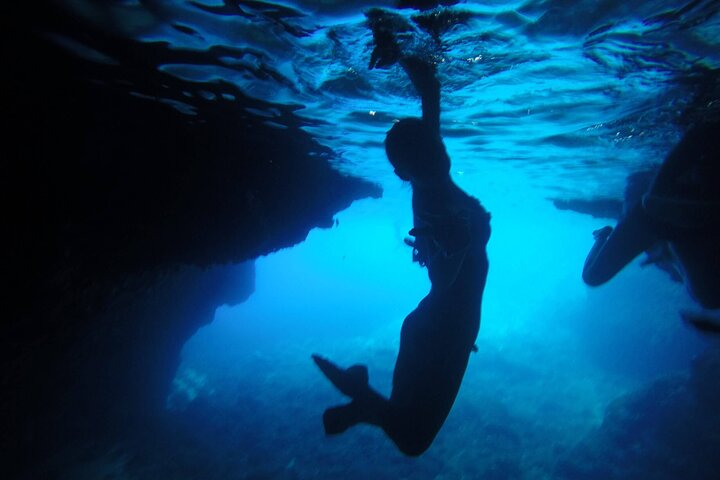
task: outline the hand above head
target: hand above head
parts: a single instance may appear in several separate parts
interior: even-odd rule
[[[372,31],[375,45],[371,57],[369,65],[369,69],[378,68],[387,68],[398,62],[401,57],[401,50],[397,39],[398,34],[412,31],[412,27],[407,22],[404,18],[397,14],[378,8],[372,8],[365,13],[368,20],[368,24]]]
[[[399,47],[392,36],[385,33],[380,34],[382,35],[375,35],[375,39],[376,45],[372,52],[369,65],[369,69],[378,68],[380,69],[389,67],[396,63],[400,57],[400,51]]]
[[[435,74],[435,63],[422,57],[427,55],[418,56],[417,49],[407,46],[417,39],[417,30],[403,17],[398,14],[378,8],[372,8],[366,12],[368,24],[373,33],[374,47],[369,64],[369,69],[378,68],[387,68],[397,63],[401,65],[408,75],[413,85],[422,99],[423,119],[432,130],[440,133],[439,121],[440,115],[440,84]]]

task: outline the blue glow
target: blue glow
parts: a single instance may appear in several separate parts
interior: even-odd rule
[[[524,449],[538,468],[549,470],[554,457],[547,449],[548,442],[567,450],[602,421],[606,405],[618,396],[668,372],[683,369],[705,343],[679,323],[677,308],[691,304],[683,288],[670,282],[661,272],[633,264],[602,289],[589,289],[580,280],[580,270],[592,240],[591,232],[608,222],[555,209],[521,169],[498,163],[472,175],[456,175],[456,180],[491,210],[493,231],[488,250],[491,264],[483,307],[481,333],[456,404],[433,447],[412,468],[431,472],[437,463],[458,475],[491,464],[514,446],[494,442],[514,442],[512,435],[522,436]],[[252,401],[253,408],[245,414],[274,432],[247,431],[257,442],[256,453],[278,444],[272,464],[292,464],[300,473],[309,470],[334,471],[324,458],[342,458],[343,468],[358,478],[375,469],[380,478],[391,478],[381,466],[404,461],[380,431],[360,426],[338,438],[322,441],[320,418],[323,408],[344,401],[316,370],[308,355],[320,351],[341,364],[367,363],[374,387],[389,394],[402,319],[429,289],[425,271],[410,261],[410,250],[402,241],[411,223],[409,188],[389,179],[384,199],[361,201],[337,215],[338,227],[312,231],[304,243],[257,260],[256,292],[242,305],[219,308],[213,325],[202,329],[186,346],[179,376],[202,375],[205,381],[198,394],[214,404],[229,406]],[[343,452],[355,452],[351,459]]]
[[[677,310],[694,307],[685,290],[657,269],[633,262],[606,286],[590,289],[581,280],[582,265],[593,242],[592,231],[615,221],[556,209],[550,199],[622,198],[628,173],[659,164],[681,135],[678,119],[692,100],[691,81],[702,69],[720,69],[720,28],[717,1],[619,1],[501,0],[460,2],[454,9],[467,13],[467,19],[442,34],[442,47],[421,32],[412,47],[435,59],[442,88],[442,131],[452,162],[453,179],[492,212],[492,235],[488,248],[490,271],[484,296],[478,354],[473,355],[455,407],[432,448],[420,460],[402,458],[380,431],[363,425],[331,440],[323,437],[321,415],[325,407],[344,401],[314,367],[309,354],[319,352],[346,366],[360,362],[369,366],[372,385],[389,394],[402,321],[430,288],[426,271],[411,262],[411,250],[402,242],[412,224],[409,187],[398,182],[387,162],[381,142],[395,119],[420,114],[420,102],[400,67],[368,71],[372,39],[362,11],[371,6],[390,6],[396,2],[294,0],[268,5],[262,2],[155,2],[152,14],[138,1],[108,9],[72,1],[82,18],[144,42],[163,42],[175,51],[220,52],[211,64],[167,63],[159,70],[189,82],[230,82],[250,98],[277,105],[301,106],[295,113],[308,123],[301,128],[338,154],[332,166],[343,172],[379,183],[384,189],[383,199],[359,201],[337,215],[334,228],[313,230],[302,244],[256,260],[256,291],[244,304],[218,307],[214,321],[188,341],[167,406],[181,419],[196,423],[199,439],[209,442],[235,478],[332,479],[560,479],[555,470],[611,415],[623,416],[617,400],[641,390],[657,378],[687,378],[691,359],[712,343],[681,323]],[[281,109],[247,107],[244,113],[267,119],[264,124],[283,129]],[[236,99],[209,89],[198,94],[209,102]],[[177,100],[162,100],[191,115],[195,110]],[[652,442],[627,444],[628,458]],[[128,26],[114,28],[116,18],[130,11]],[[646,465],[637,478],[661,478]],[[106,54],[92,50],[84,55],[107,62]],[[209,8],[225,6],[234,13],[213,14]],[[637,432],[610,432],[622,439]],[[715,96],[706,107],[716,109],[720,102]],[[405,19],[418,12],[403,9]],[[717,435],[708,450],[717,450]]]

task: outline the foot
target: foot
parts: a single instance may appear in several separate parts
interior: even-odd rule
[[[328,435],[336,435],[344,432],[349,428],[355,425],[361,421],[361,412],[354,401],[348,404],[329,408],[323,413],[323,422],[325,433]]]
[[[362,392],[368,388],[368,378],[367,367],[360,365],[353,366],[347,369],[343,369],[326,359],[316,354],[312,354],[312,359],[321,371],[336,388],[343,394],[352,398],[358,397]]]
[[[698,310],[696,311],[684,310],[680,312],[681,318],[688,324],[700,331],[707,334],[720,334],[720,311],[716,310]]]

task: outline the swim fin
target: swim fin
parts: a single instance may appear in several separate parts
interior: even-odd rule
[[[311,357],[318,367],[328,379],[341,393],[352,398],[356,398],[368,389],[368,371],[366,366],[362,365],[356,365],[343,369],[326,359],[314,353]]]
[[[362,411],[354,401],[347,404],[329,408],[323,413],[323,424],[326,435],[333,435],[342,433],[351,427],[362,421]]]

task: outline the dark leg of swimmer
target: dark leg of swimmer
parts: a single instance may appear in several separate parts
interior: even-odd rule
[[[596,243],[591,250],[586,260],[582,275],[584,282],[591,286],[598,286],[609,280],[638,255],[649,248],[659,240],[640,204],[630,210],[626,216],[619,221],[615,228],[605,227],[595,232]]]
[[[334,435],[342,433],[351,427],[363,421],[363,414],[357,403],[353,401],[347,404],[329,408],[323,413],[323,424],[326,435]]]
[[[432,431],[419,431],[417,427],[418,421],[422,416],[413,417],[402,412],[394,412],[390,409],[384,416],[381,426],[387,435],[395,444],[400,451],[407,456],[416,457],[421,455],[430,448],[439,429]]]
[[[344,370],[321,356],[315,354],[311,357],[326,377],[340,392],[353,399],[349,404],[333,407],[326,410],[323,416],[323,422],[326,434],[338,434],[359,423],[379,424],[384,411],[388,409],[388,400],[369,387],[367,367],[363,365],[355,365]]]
[[[596,286],[603,282],[595,279],[591,272],[595,269],[595,264],[609,236],[614,229],[610,226],[606,226],[594,231],[593,235],[595,242],[586,259],[583,270],[583,279],[585,283],[592,286]]]
[[[316,354],[312,354],[312,359],[321,371],[338,390],[345,395],[354,398],[360,394],[362,390],[368,388],[368,376],[367,367],[360,365],[351,366],[347,369],[343,369],[326,359]]]

